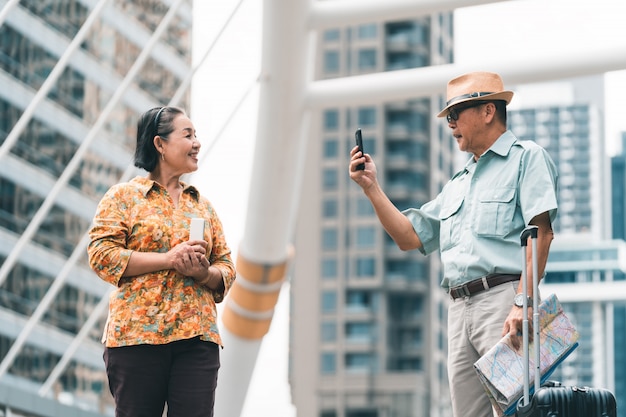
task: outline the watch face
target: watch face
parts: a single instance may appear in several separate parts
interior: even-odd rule
[[[523,294],[516,294],[515,298],[514,299],[514,304],[519,307],[523,307],[523,302],[524,298]]]

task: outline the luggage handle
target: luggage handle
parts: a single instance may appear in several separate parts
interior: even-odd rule
[[[521,246],[525,249],[521,252],[523,257],[522,262],[523,310],[522,332],[523,340],[524,374],[524,395],[523,405],[528,405],[530,401],[529,360],[529,336],[528,321],[527,260],[528,238],[531,237],[531,251],[533,279],[533,323],[535,364],[534,383],[534,393],[538,391],[541,385],[540,381],[541,377],[539,326],[538,297],[538,277],[537,248],[538,227],[533,225],[529,225],[520,233],[520,240]]]

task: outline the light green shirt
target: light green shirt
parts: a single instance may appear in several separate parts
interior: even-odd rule
[[[555,220],[557,209],[557,182],[558,176],[554,162],[543,148],[531,141],[519,141],[508,129],[476,162],[472,156],[463,170],[456,174],[444,187],[438,196],[418,209],[410,208],[403,212],[411,222],[423,245],[421,252],[428,255],[439,248],[445,275],[440,286],[450,288],[493,273],[521,273],[523,256],[520,241],[520,233],[535,216],[548,211],[551,221]]]

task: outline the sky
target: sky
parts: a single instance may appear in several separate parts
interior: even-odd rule
[[[201,167],[191,180],[214,205],[223,224],[227,238],[235,256],[245,228],[248,191],[254,148],[258,94],[256,79],[260,70],[262,0],[244,0],[195,76],[192,87],[192,105],[190,114],[202,143]],[[497,58],[545,56],[566,49],[582,54],[603,47],[622,47],[626,55],[626,27],[623,23],[625,0],[515,0],[455,10],[455,52],[457,63],[476,63]],[[291,405],[287,381],[288,329],[288,283],[286,283],[279,299],[270,331],[263,340],[241,417],[255,417],[269,415],[276,417],[295,417],[295,411]],[[240,0],[223,0],[217,1],[195,0],[194,5],[194,60],[197,64],[213,44],[225,22]],[[606,73],[606,115],[607,153],[612,155],[619,151],[618,135],[626,129],[626,70]]]

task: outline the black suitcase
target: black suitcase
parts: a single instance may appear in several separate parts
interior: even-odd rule
[[[558,416],[577,417],[617,417],[615,396],[608,390],[600,388],[577,387],[573,386],[567,387],[561,386],[557,383],[550,384],[546,383],[531,398],[530,402],[525,406],[519,401],[516,416],[521,417],[554,417]]]
[[[568,386],[561,386],[559,382],[549,381],[540,387],[540,377],[538,369],[535,373],[535,392],[530,396],[528,360],[526,361],[525,366],[526,375],[524,381],[524,394],[517,404],[516,417],[617,417],[617,407],[614,395],[608,389]],[[531,237],[532,246],[533,294],[534,314],[537,308],[538,290],[536,247],[536,243],[538,227],[529,225],[521,234],[521,244],[523,248],[523,272],[522,276],[525,299],[526,300],[527,279],[526,262],[527,238]],[[528,334],[527,304],[525,300],[524,305],[523,341],[524,357],[528,359],[530,352],[528,352],[529,341]],[[539,340],[537,317],[533,314],[533,327],[535,331],[535,340]],[[538,343],[535,343],[535,363],[539,364],[539,352]]]

